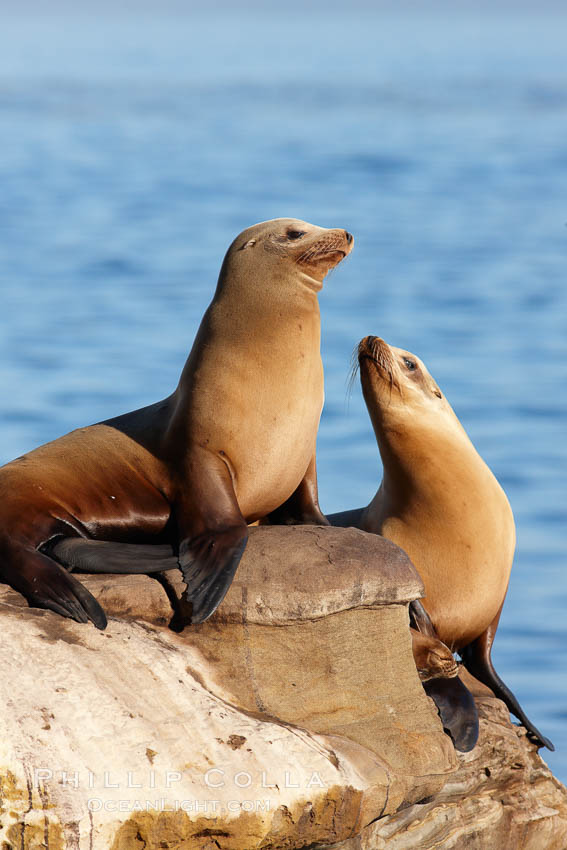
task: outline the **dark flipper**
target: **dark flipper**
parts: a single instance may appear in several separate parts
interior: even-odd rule
[[[191,488],[182,489],[172,503],[172,514],[175,518],[179,543],[178,558],[171,546],[112,542],[68,538],[51,541],[47,546],[49,553],[65,566],[86,572],[121,573],[154,573],[180,567],[187,586],[187,598],[192,604],[192,623],[201,623],[209,617],[222,601],[230,585],[245,547],[248,535],[246,523],[239,510],[230,473],[222,459],[207,451],[198,450],[195,454],[188,454],[189,469],[186,478],[192,482]]]
[[[493,666],[490,652],[499,616],[494,623],[478,638],[461,651],[464,666],[476,678],[491,689],[496,696],[504,702],[511,713],[515,715],[526,729],[530,738],[540,746],[544,746],[553,752],[555,748],[551,741],[544,736],[527,717],[512,692],[499,677]]]
[[[82,623],[91,620],[97,628],[104,629],[107,624],[106,616],[102,608],[92,594],[78,581],[54,561],[36,550],[13,546],[8,566],[5,563],[0,571],[0,577],[25,596],[31,606],[52,610],[61,615]]]
[[[191,624],[202,623],[215,611],[222,601],[231,583],[243,553],[248,537],[248,527],[238,505],[233,483],[232,473],[222,457],[200,447],[188,453],[187,462],[189,468],[186,478],[192,482],[191,488],[181,489],[172,503],[172,517],[176,524],[179,543],[178,552],[179,565],[187,586],[187,598],[192,604]]]
[[[419,599],[417,599],[410,602],[409,608],[410,620],[410,625],[422,634],[435,638],[439,640],[437,633],[428,613]]]
[[[349,527],[362,528],[362,518],[366,508],[360,508],[329,514],[326,517],[331,526],[338,527]]]
[[[67,569],[91,573],[130,574],[146,574],[178,568],[178,560],[170,545],[135,544],[77,538],[58,538],[43,547],[43,551]]]
[[[437,633],[428,613],[420,600],[414,600],[409,605],[414,655],[417,664],[418,658],[425,657],[427,670],[422,671],[418,668],[420,675],[432,673],[432,677],[422,682],[425,691],[434,700],[444,727],[453,740],[455,748],[463,753],[473,749],[478,739],[479,731],[478,713],[472,694],[454,673],[456,666],[449,666],[452,654],[449,648],[439,640]],[[446,664],[449,675],[436,674],[434,661],[442,669]],[[421,635],[421,642],[428,641],[433,643],[429,648],[425,642],[420,649],[420,641],[415,638]],[[429,649],[426,654],[423,649]]]
[[[424,690],[435,702],[444,728],[450,735],[457,750],[463,752],[468,752],[474,748],[478,739],[479,731],[479,725],[478,714],[473,696],[456,675],[451,678],[436,678],[423,683]]]
[[[248,537],[247,525],[243,524],[216,531],[208,530],[192,538],[182,541],[179,553],[179,563],[187,588],[187,598],[193,603],[191,624],[202,623],[215,611],[222,601],[231,583],[245,548]]]

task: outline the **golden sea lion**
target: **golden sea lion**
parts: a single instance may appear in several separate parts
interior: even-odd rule
[[[423,604],[441,641],[461,655],[465,667],[499,697],[539,743],[553,750],[553,746],[526,717],[516,698],[495,672],[491,658],[491,649],[507,590],[515,548],[515,525],[509,502],[498,481],[477,452],[452,409],[421,360],[409,352],[390,346],[380,338],[368,336],[359,343],[358,355],[363,393],[376,435],[384,470],[382,483],[368,506],[327,517],[333,525],[352,526],[387,537],[407,552],[426,586]]]
[[[60,537],[78,537],[137,544],[170,544],[179,559],[192,605],[192,622],[202,622],[217,608],[229,586],[247,541],[247,523],[270,514],[279,522],[325,523],[317,502],[315,443],[323,401],[323,374],[320,353],[320,316],[317,297],[325,275],[351,251],[354,238],[343,229],[325,229],[294,219],[276,219],[248,228],[235,239],[224,258],[215,295],[204,316],[176,390],[164,400],[144,408],[70,433],[0,468],[0,579],[22,593],[30,603],[104,629],[106,615],[89,591],[49,556],[50,546]],[[122,572],[137,571],[140,549],[134,546],[132,553],[122,548]],[[97,553],[93,551],[93,570],[97,568]]]

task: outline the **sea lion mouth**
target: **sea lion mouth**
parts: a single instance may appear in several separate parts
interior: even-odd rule
[[[297,257],[296,262],[300,265],[312,266],[323,260],[327,263],[335,257],[335,261],[330,263],[331,266],[335,266],[345,258],[352,251],[353,237],[345,231],[338,231],[326,235],[309,246]]]
[[[337,257],[332,264],[334,268],[337,265],[347,256],[347,252],[341,249],[331,249],[322,252],[316,257],[315,262],[319,259],[325,259],[326,262],[333,259],[333,257]]]

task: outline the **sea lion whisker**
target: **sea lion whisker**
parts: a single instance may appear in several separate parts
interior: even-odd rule
[[[329,240],[321,240],[312,245],[296,258],[298,263],[307,263],[321,257],[334,253],[338,253],[342,255],[343,259],[347,256],[347,251],[342,247],[339,239],[335,236]]]
[[[351,359],[346,385],[346,397],[348,403],[352,394],[353,387],[359,370],[358,345],[354,347],[351,355]]]
[[[306,262],[311,255],[312,251],[312,248],[309,248],[304,251],[298,256],[297,261],[299,263]]]
[[[307,262],[311,259],[316,255],[316,249],[310,248],[300,255],[297,262]]]
[[[390,399],[394,388],[402,394],[402,387],[395,374],[394,361],[389,348],[382,340],[377,338],[373,340],[371,347],[372,355],[379,371],[388,382],[390,390]]]

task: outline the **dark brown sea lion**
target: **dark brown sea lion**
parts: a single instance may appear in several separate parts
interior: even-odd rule
[[[491,649],[506,594],[515,547],[515,524],[507,497],[490,469],[478,454],[446,399],[420,359],[408,352],[390,346],[381,339],[370,335],[361,341],[358,350],[362,389],[377,439],[384,470],[382,483],[369,506],[329,516],[332,525],[351,525],[389,538],[407,552],[426,585],[423,604],[441,641],[461,655],[465,667],[499,697],[539,743],[553,750],[551,742],[529,721],[515,697],[495,672],[491,658]]]
[[[107,618],[91,593],[49,556],[50,547],[59,537],[79,537],[138,544],[170,544],[179,559],[192,605],[192,622],[202,622],[214,611],[227,591],[247,541],[247,524],[272,513],[279,522],[326,523],[318,507],[315,461],[316,436],[323,402],[323,373],[320,355],[320,316],[317,297],[326,273],[350,253],[354,238],[343,229],[325,229],[294,219],[278,219],[253,226],[236,237],[224,258],[215,295],[202,321],[176,390],[166,399],[139,410],[72,432],[0,468],[0,579],[21,592],[29,603],[104,629]],[[124,550],[122,571],[136,570],[140,550]]]

